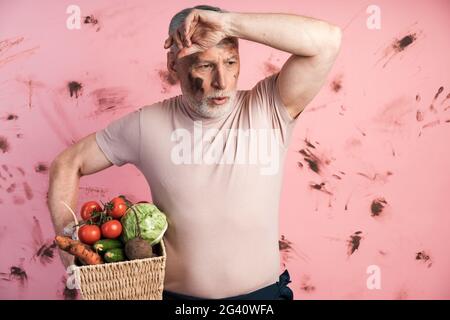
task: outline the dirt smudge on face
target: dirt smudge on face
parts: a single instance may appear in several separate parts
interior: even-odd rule
[[[204,94],[203,83],[204,80],[198,77],[194,77],[191,73],[188,73],[188,80],[192,91],[195,95],[199,93],[203,95]]]

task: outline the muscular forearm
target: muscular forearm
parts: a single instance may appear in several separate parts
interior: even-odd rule
[[[257,42],[295,55],[304,56],[315,56],[325,51],[329,48],[334,49],[340,40],[340,29],[337,27],[324,21],[302,16],[289,14],[267,13],[231,13],[224,13],[224,22],[227,35]]]
[[[48,195],[48,204],[56,235],[62,235],[64,227],[74,220],[73,216],[61,201],[63,201],[71,207],[75,212],[77,202],[79,181],[80,177],[79,170],[75,167],[61,161],[52,163],[50,171],[50,177]],[[67,266],[73,263],[73,258],[66,253],[62,252],[61,253],[63,263]]]

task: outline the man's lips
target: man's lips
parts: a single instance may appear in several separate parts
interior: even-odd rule
[[[210,99],[213,103],[217,105],[221,105],[227,102],[228,98],[229,97],[217,97],[215,98],[210,98]]]

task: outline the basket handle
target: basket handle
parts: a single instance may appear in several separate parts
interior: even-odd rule
[[[78,233],[79,226],[78,225],[79,223],[75,213],[74,212],[70,206],[62,200],[61,201],[61,202],[69,211],[71,213],[75,223],[75,230],[74,234],[77,235]]]

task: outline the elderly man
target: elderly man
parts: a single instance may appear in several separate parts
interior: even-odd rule
[[[211,6],[198,6],[183,10],[172,18],[164,47],[170,50],[167,55],[167,66],[171,76],[180,82],[182,94],[141,108],[114,121],[104,129],[89,135],[61,153],[52,163],[48,202],[56,232],[60,233],[71,217],[60,204],[61,199],[76,208],[78,182],[81,176],[89,175],[115,165],[133,164],[143,173],[151,189],[153,201],[168,216],[169,226],[165,236],[167,259],[164,299],[292,299],[292,292],[287,286],[289,275],[286,270],[280,277],[278,238],[279,200],[282,182],[284,160],[296,119],[321,88],[337,56],[340,47],[341,33],[339,28],[326,22],[293,14],[228,12]],[[239,38],[264,44],[291,54],[279,72],[259,81],[251,90],[236,90],[240,67],[238,42]]]

